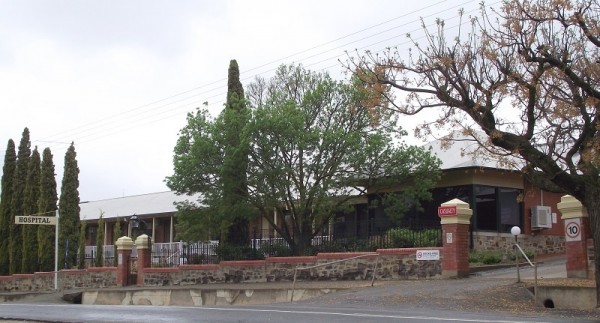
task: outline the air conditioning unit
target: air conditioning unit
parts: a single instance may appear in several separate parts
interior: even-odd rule
[[[548,228],[552,228],[552,223],[551,208],[548,206],[533,206],[531,209],[531,223],[532,229]]]

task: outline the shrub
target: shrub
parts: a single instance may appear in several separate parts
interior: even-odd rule
[[[426,229],[419,231],[412,230],[407,228],[396,228],[388,230],[387,235],[390,240],[391,248],[424,247],[433,247],[441,245],[441,229]]]
[[[469,263],[475,263],[484,264],[488,265],[501,263],[505,257],[503,253],[500,251],[483,250],[485,251],[473,251],[469,253]]]
[[[426,229],[416,233],[416,240],[414,244],[415,247],[435,247],[441,245],[441,229]]]
[[[188,255],[187,260],[187,264],[202,264],[206,262],[206,260],[204,259],[208,258],[208,257],[202,254],[199,254],[196,253]]]
[[[260,246],[259,252],[260,254],[265,256],[280,257],[292,256],[293,254],[291,249],[287,244],[283,243],[275,243],[271,244],[264,244]]]
[[[502,256],[498,254],[494,253],[490,253],[490,254],[485,255],[482,260],[484,264],[489,265],[493,264],[497,264],[501,262],[502,260]]]
[[[406,248],[415,246],[414,236],[414,232],[412,230],[405,228],[396,228],[388,230],[387,235],[390,240],[392,248]]]
[[[230,245],[224,244],[220,244],[215,248],[215,252],[219,261],[236,260],[260,259],[264,258],[260,253],[255,250],[251,247]]]
[[[524,250],[524,251],[528,258],[532,261],[534,260],[535,254],[533,251],[529,250]],[[515,254],[514,252],[510,252],[509,255],[509,259],[513,261],[515,261]],[[522,255],[519,250],[519,258],[522,260],[524,260],[523,255]]]

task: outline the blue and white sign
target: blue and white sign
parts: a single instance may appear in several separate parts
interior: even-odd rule
[[[439,250],[417,250],[416,253],[416,258],[418,261],[423,260],[423,261],[438,260],[440,259],[440,254]]]

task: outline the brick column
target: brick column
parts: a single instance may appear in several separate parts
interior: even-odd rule
[[[117,286],[127,286],[129,278],[130,273],[130,269],[129,267],[132,249],[133,244],[133,240],[127,236],[123,236],[116,241],[117,251],[117,282],[116,280]]]
[[[447,278],[457,278],[469,276],[469,263],[468,259],[469,253],[469,233],[470,219],[472,215],[472,211],[467,203],[457,199],[454,199],[440,205],[438,209],[438,214],[441,220],[443,245],[442,256],[442,277]]]
[[[589,221],[586,209],[582,205],[577,199],[570,195],[566,195],[561,198],[561,202],[556,205],[562,216],[560,217],[564,220],[565,236],[566,264],[567,278],[588,278],[588,258],[587,241],[589,234]]]
[[[144,234],[137,237],[135,241],[137,252],[137,286],[144,286],[144,269],[151,267],[151,251],[150,240],[148,235]]]

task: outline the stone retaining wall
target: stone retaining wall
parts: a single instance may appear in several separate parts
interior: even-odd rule
[[[61,270],[58,275],[59,283],[59,289],[64,290],[68,290],[89,288],[116,287],[116,267],[107,267],[105,268],[89,268],[85,270]],[[31,274],[18,274],[10,276],[0,276],[0,293],[16,293],[41,292],[54,290],[54,272],[42,272]]]
[[[265,260],[249,261],[223,261],[216,265],[183,265],[173,268],[146,268],[137,275],[143,275],[144,286],[150,287],[161,286],[181,286],[218,283],[286,282],[293,282],[295,269],[320,265],[319,267],[298,271],[297,276],[298,281],[331,280],[368,280],[372,278],[374,265],[378,264],[374,273],[377,280],[390,280],[436,278],[441,278],[441,260],[429,261],[416,261],[416,248],[405,249],[389,249],[377,250],[379,257],[374,255],[343,261],[341,260],[373,253],[321,253],[316,256],[304,257],[272,257]],[[105,267],[103,268],[90,268],[83,270],[60,270],[59,275],[59,290],[95,289],[116,286],[117,267]],[[0,293],[18,293],[50,291],[54,289],[54,273],[36,273],[23,275],[0,276]],[[441,250],[441,248],[419,248],[419,250]]]
[[[536,255],[553,254],[560,254],[565,253],[565,240],[564,236],[538,235],[534,236],[528,235],[519,235],[519,245],[526,251],[533,251]],[[514,236],[507,233],[475,232],[473,235],[474,250],[504,250],[512,252],[514,244]]]
[[[273,257],[258,261],[225,261],[217,265],[183,265],[176,268],[147,268],[143,270],[144,286],[177,286],[218,283],[293,282],[294,272],[297,267],[303,268],[317,266],[306,270],[298,270],[297,279],[301,281],[328,280],[365,280],[373,278],[373,265],[377,264],[375,271],[375,278],[379,280],[389,280],[435,278],[441,278],[441,260],[431,261],[416,261],[416,248],[392,249],[377,250],[379,257],[374,255],[345,261],[341,260],[358,256],[369,255],[369,253],[321,253],[316,256],[308,257]],[[440,248],[421,248],[432,250],[440,250]]]
[[[84,270],[61,270],[59,273],[59,288],[62,290],[85,289],[90,288],[116,287],[116,267],[92,267]]]
[[[54,273],[35,273],[33,274],[17,274],[10,276],[0,276],[0,292],[33,292],[50,290],[54,288]]]

